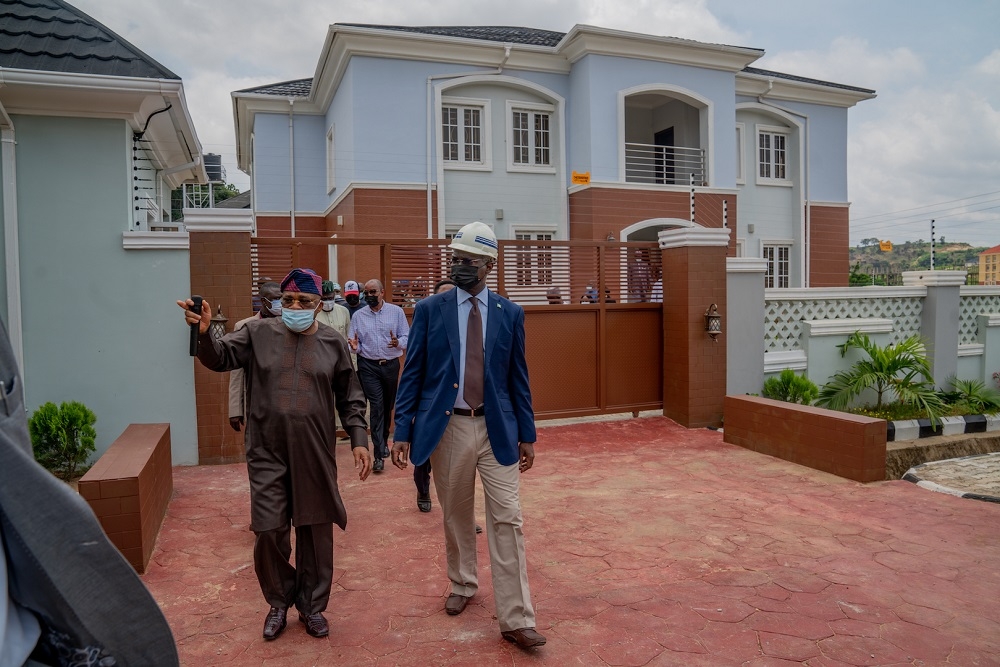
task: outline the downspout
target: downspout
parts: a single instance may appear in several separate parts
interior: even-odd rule
[[[433,93],[432,82],[437,80],[477,75],[501,75],[504,67],[510,56],[513,47],[513,43],[505,43],[503,59],[496,69],[463,72],[428,76],[426,81],[427,117],[426,146],[426,203],[427,239],[433,238],[432,178],[432,152],[433,146],[432,137],[434,133]],[[439,236],[443,238],[444,230],[443,225]]]
[[[293,117],[294,113],[293,108],[294,102],[294,98],[288,97],[289,107],[289,119],[288,123],[289,131],[290,165],[290,234],[293,239],[296,235],[295,220],[295,178],[294,155],[294,136]]]
[[[16,181],[16,140],[14,124],[0,101],[0,136],[3,179],[2,187],[3,199],[3,216],[5,251],[7,314],[7,327],[11,346],[21,373],[22,383],[26,377],[24,361],[19,259],[18,213]],[[4,87],[0,68],[0,88]]]
[[[804,201],[803,226],[802,233],[803,241],[800,253],[800,261],[803,268],[803,287],[810,287],[810,260],[808,250],[811,244],[811,210],[810,187],[810,146],[809,115],[802,112],[792,110],[764,100],[764,97],[770,93],[773,87],[773,80],[769,79],[767,90],[756,98],[759,103],[805,119],[804,156],[805,163],[803,168],[804,180]]]

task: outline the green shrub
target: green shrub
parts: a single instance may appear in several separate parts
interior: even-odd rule
[[[96,431],[93,427],[96,421],[95,414],[80,402],[63,402],[58,408],[54,403],[48,402],[39,408],[31,417],[28,424],[35,458],[42,465],[65,480],[72,479],[95,450]]]
[[[958,380],[953,376],[948,379],[948,386],[951,390],[944,393],[944,400],[961,410],[970,414],[984,414],[993,415],[1000,411],[1000,391],[987,387],[982,380]]]
[[[776,400],[793,403],[799,403],[805,405],[811,405],[818,395],[818,387],[806,377],[797,375],[790,369],[784,369],[778,377],[769,378],[764,384],[762,392],[765,397]]]

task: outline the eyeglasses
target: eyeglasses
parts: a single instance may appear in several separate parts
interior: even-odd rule
[[[366,290],[362,293],[366,296],[375,296],[379,295],[380,291],[380,290],[375,289],[377,290]]]
[[[302,296],[298,297],[293,297],[289,295],[283,295],[280,300],[281,304],[283,308],[290,308],[297,302],[302,308],[307,309],[315,307],[319,300],[318,298]]]
[[[451,265],[478,266],[483,266],[484,260],[480,259],[468,258],[464,257],[452,256],[451,261]]]

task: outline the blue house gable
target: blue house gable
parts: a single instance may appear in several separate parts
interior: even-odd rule
[[[424,27],[332,24],[312,78],[233,92],[239,166],[253,176],[254,212],[267,234],[299,234],[444,238],[471,220],[483,220],[505,239],[653,240],[659,230],[691,221],[700,226],[733,228],[731,254],[769,260],[769,287],[839,284],[847,281],[847,111],[857,102],[874,97],[874,91],[753,68],[763,50],[577,25],[567,33],[503,26]],[[822,239],[822,247],[811,248],[810,239]]]

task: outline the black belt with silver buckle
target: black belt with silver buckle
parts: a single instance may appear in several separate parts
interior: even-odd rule
[[[485,405],[472,409],[457,408],[453,408],[452,412],[456,415],[470,417],[474,417],[483,416],[485,413]]]
[[[359,357],[362,359],[371,363],[376,364],[381,366],[397,360],[395,359],[374,359],[363,357]]]

